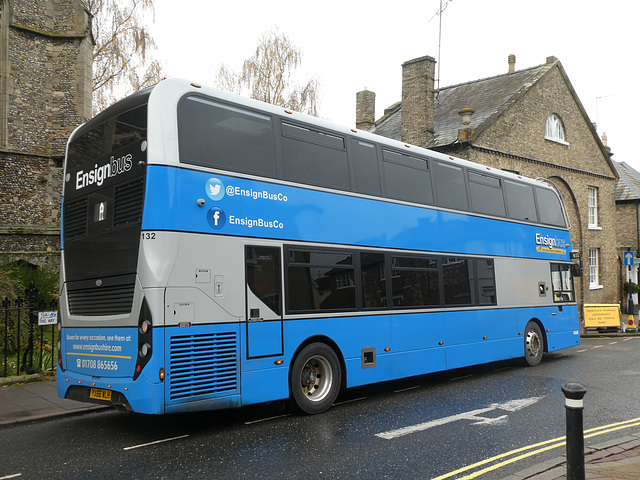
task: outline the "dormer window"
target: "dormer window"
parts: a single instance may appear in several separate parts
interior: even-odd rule
[[[568,145],[565,139],[565,132],[562,120],[559,116],[555,114],[551,114],[548,118],[546,122],[546,128],[545,139]]]

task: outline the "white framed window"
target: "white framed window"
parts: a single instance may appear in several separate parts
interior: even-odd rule
[[[567,145],[568,145],[565,135],[565,131],[563,123],[560,117],[555,114],[551,114],[547,119],[546,123],[545,136],[546,139],[550,140]]]
[[[589,250],[589,285],[590,289],[603,288],[599,283],[599,261],[600,249],[594,248]]]
[[[593,229],[599,228],[598,223],[598,187],[588,187],[588,228]]]

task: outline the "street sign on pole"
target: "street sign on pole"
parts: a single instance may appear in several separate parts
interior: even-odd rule
[[[40,326],[49,325],[53,325],[57,324],[58,316],[58,311],[39,311],[38,314],[38,325]]]
[[[634,252],[632,251],[628,251],[623,253],[623,262],[625,266],[633,266],[634,264]]]

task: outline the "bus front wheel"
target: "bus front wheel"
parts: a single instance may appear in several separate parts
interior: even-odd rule
[[[544,338],[541,330],[538,324],[534,322],[529,322],[526,327],[524,340],[525,360],[529,366],[537,366],[542,360],[544,349]]]
[[[338,395],[341,383],[341,370],[339,360],[333,349],[322,343],[314,343],[305,347],[297,356],[292,367],[290,383],[292,397],[298,409],[307,414],[316,414],[321,413],[329,409]]]

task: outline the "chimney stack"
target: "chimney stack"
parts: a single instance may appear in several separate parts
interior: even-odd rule
[[[609,157],[612,157],[613,155],[611,147],[607,146],[608,140],[606,133],[603,132],[601,139],[607,153],[608,153]]]
[[[405,62],[402,66],[402,102],[401,125],[401,141],[425,148],[427,142],[433,138],[435,129],[434,122],[434,81],[436,60],[429,56],[425,56]]]
[[[508,57],[508,73],[511,73],[515,71],[515,66],[516,58],[515,54],[510,54]]]
[[[375,124],[375,93],[367,90],[365,86],[365,90],[356,93],[356,127],[357,129],[369,131]]]

